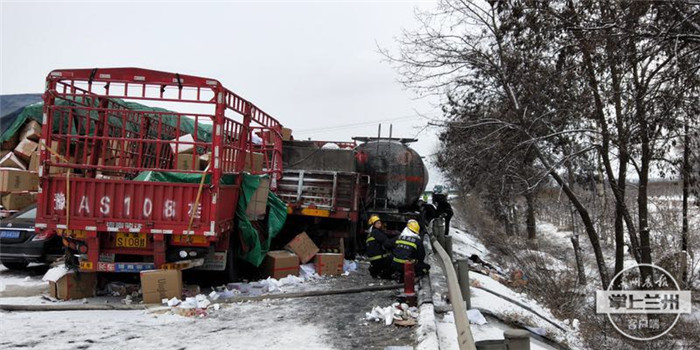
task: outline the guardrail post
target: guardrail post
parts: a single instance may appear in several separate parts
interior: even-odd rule
[[[505,340],[483,340],[475,342],[475,346],[477,350],[509,350],[506,345],[504,341]]]
[[[435,236],[438,242],[442,246],[446,245],[445,244],[445,239],[444,241],[445,235],[445,222],[443,218],[438,218],[433,220],[433,233]]]
[[[504,331],[505,344],[506,344],[508,350],[530,350],[530,337],[529,332],[524,330],[518,329],[512,329]]]
[[[470,291],[469,268],[468,259],[457,259],[458,271],[457,269],[458,277],[458,281],[463,298],[466,304],[466,308],[467,310],[471,309]]]

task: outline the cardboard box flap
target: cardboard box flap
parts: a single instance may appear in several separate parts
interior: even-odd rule
[[[302,264],[306,263],[312,259],[315,254],[319,252],[319,249],[304,231],[289,242],[284,248],[295,253],[299,258]]]

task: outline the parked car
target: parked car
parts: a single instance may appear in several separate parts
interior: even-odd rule
[[[51,263],[63,255],[63,247],[60,237],[53,232],[48,232],[36,233],[34,229],[37,209],[35,204],[6,219],[0,220],[0,262],[9,269],[18,270],[26,268],[29,263]]]

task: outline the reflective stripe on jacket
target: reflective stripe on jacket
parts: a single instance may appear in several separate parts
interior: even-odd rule
[[[393,250],[393,262],[400,264],[403,264],[408,261],[414,262],[417,261],[423,261],[425,254],[423,243],[419,235],[416,234],[407,229],[405,229],[398,238],[395,243],[395,246]]]

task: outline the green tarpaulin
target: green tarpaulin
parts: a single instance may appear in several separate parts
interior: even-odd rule
[[[0,136],[0,143],[4,142],[14,136],[21,128],[27,120],[35,120],[41,124],[43,121],[43,102],[27,105],[19,114],[12,124]],[[150,107],[138,103],[125,101],[118,99],[110,99],[132,110],[170,113],[174,112],[162,108]],[[203,142],[211,142],[212,125],[210,124],[199,122],[197,128],[197,140]],[[195,123],[193,119],[188,117],[180,118],[180,134],[182,135],[195,133]],[[176,128],[178,125],[178,116],[174,114],[162,114],[162,123]],[[82,104],[83,98],[78,97],[73,101],[60,99],[56,99],[55,105],[59,106],[78,106]],[[93,135],[94,130],[76,130],[73,123],[71,134]],[[112,115],[109,119],[110,125],[121,127],[122,118]],[[54,113],[54,132],[58,132],[58,118],[67,114],[65,113]],[[138,126],[133,123],[129,123],[126,127],[127,131],[138,132]],[[76,108],[75,113],[83,116],[87,110]],[[97,99],[93,98],[89,102],[95,107],[97,107]],[[158,114],[151,114],[151,118],[159,119]],[[91,116],[96,119],[97,115]]]
[[[262,262],[269,249],[272,240],[280,231],[286,220],[287,214],[287,205],[272,192],[268,192],[267,204],[269,208],[267,218],[267,232],[263,239],[246,215],[246,210],[256,189],[260,186],[261,179],[268,177],[242,173],[243,177],[236,214],[236,220],[237,226],[241,233],[243,242],[248,250],[244,252],[241,246],[234,251],[236,256],[251,263],[255,266],[259,266]],[[133,181],[142,181],[188,183],[200,183],[202,174],[195,174],[168,172],[157,172],[147,171],[139,174]],[[220,184],[233,184],[235,180],[235,175],[223,175]],[[208,177],[204,183],[210,183]]]
[[[267,176],[260,176],[244,174],[236,215],[237,223],[240,230],[243,236],[243,240],[248,249],[247,252],[243,252],[240,247],[236,250],[236,255],[256,266],[260,265],[268,251],[272,240],[280,231],[285,222],[287,215],[287,205],[278,197],[272,192],[268,192],[267,204],[269,208],[267,220],[267,234],[264,240],[261,240],[257,231],[247,217],[246,210],[253,194],[260,185],[260,180]]]

